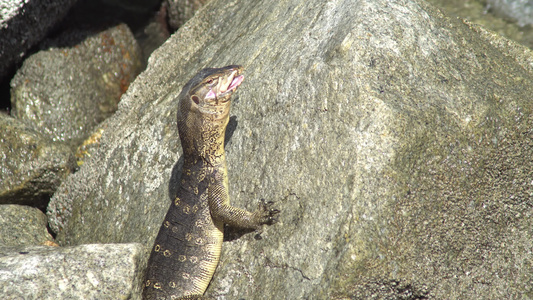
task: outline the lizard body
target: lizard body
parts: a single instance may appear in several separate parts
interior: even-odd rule
[[[223,239],[223,227],[225,223],[235,227],[258,229],[263,224],[272,224],[277,210],[269,208],[271,203],[264,204],[254,213],[229,205],[228,180],[224,147],[225,130],[229,120],[230,97],[243,80],[242,67],[233,65],[222,68],[203,69],[186,84],[179,95],[177,120],[179,133],[183,151],[184,161],[180,185],[177,194],[166,215],[155,240],[149,260],[143,288],[143,300],[179,299],[201,299],[212,277],[218,263]]]

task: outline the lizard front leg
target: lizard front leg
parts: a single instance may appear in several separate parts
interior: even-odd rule
[[[244,209],[238,208],[230,205],[229,200],[229,195],[225,178],[220,173],[215,171],[208,187],[208,201],[211,214],[213,218],[218,221],[221,221],[233,227],[259,229],[263,224],[271,225],[276,221],[275,217],[280,211],[272,207],[273,202],[261,202],[260,206],[255,212],[250,212]]]

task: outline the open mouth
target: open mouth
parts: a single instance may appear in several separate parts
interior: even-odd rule
[[[220,93],[217,98],[219,98],[223,104],[230,100],[230,97],[224,97],[230,94],[236,90],[238,86],[242,83],[244,79],[244,75],[235,76],[236,72],[238,71],[234,71],[220,87]]]
[[[227,79],[227,81],[222,84],[220,88],[220,92],[221,92],[220,96],[223,96],[228,93],[233,91],[241,84],[244,79],[243,75],[236,76],[234,75],[238,72],[236,70],[232,72],[232,73]]]
[[[238,87],[242,83],[244,79],[244,75],[237,75],[241,71],[238,69],[233,69],[231,73],[224,79],[221,75],[220,80],[217,86],[210,89],[204,98],[208,99],[212,99],[216,100],[216,104],[221,103],[225,103],[229,101],[231,95]]]
[[[227,89],[227,91],[231,91],[236,89],[242,82],[244,80],[244,76],[243,75],[239,75],[239,76],[233,78],[233,81],[232,79],[231,83]]]

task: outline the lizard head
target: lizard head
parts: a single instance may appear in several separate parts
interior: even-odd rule
[[[229,112],[229,100],[238,87],[242,82],[245,76],[241,75],[243,69],[241,66],[233,65],[220,68],[210,68],[201,70],[195,77],[196,83],[189,89],[188,96],[192,110],[197,108],[199,112],[210,115],[217,116],[223,116]]]
[[[179,96],[178,117],[178,127],[183,149],[187,154],[208,157],[220,156],[223,151],[223,146],[225,130],[229,120],[230,102],[230,98],[244,79],[242,66],[231,65],[221,68],[209,68],[199,71],[184,87]]]

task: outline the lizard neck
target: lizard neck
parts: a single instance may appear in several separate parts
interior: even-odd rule
[[[211,120],[206,122],[187,124],[190,126],[185,126],[179,129],[185,164],[194,164],[198,161],[203,161],[207,163],[207,165],[225,165],[225,152],[224,147],[225,129],[229,118],[216,121]],[[189,127],[195,128],[198,131],[188,130]],[[193,132],[197,134],[190,134]]]

